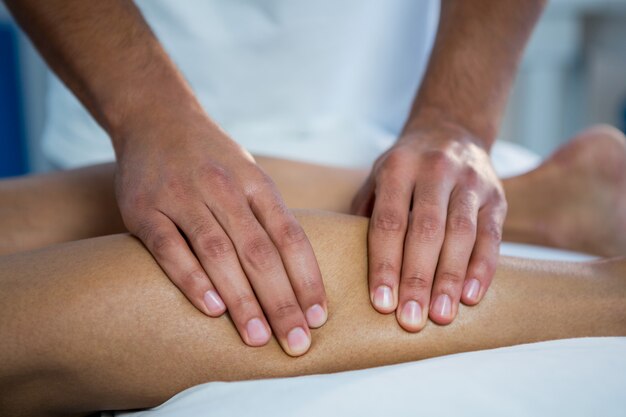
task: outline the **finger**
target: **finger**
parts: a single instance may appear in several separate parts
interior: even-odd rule
[[[479,212],[476,240],[474,249],[468,266],[467,273],[462,295],[462,302],[467,305],[474,305],[480,302],[490,285],[494,276],[497,262],[502,235],[502,229],[506,213],[506,204],[502,203],[483,207]]]
[[[230,315],[243,341],[250,346],[261,346],[266,344],[271,336],[271,330],[251,286],[242,269],[233,244],[213,215],[205,205],[188,209],[174,218],[186,235],[204,269],[209,275],[228,309]]]
[[[245,198],[235,198],[227,202],[227,197],[219,198],[222,208],[210,207],[217,219],[235,246],[239,260],[248,279],[283,350],[291,356],[298,356],[303,354],[309,349],[311,341],[309,327],[299,304],[297,300],[277,249],[269,236],[253,214]]]
[[[256,216],[269,235],[278,250],[299,304],[305,315],[309,327],[314,328],[320,327],[327,321],[327,300],[319,266],[312,247],[304,231],[291,212],[277,195],[277,191],[271,190],[266,198],[259,198],[252,201],[251,207]],[[272,197],[273,193],[277,197]]]
[[[439,324],[448,324],[453,321],[458,311],[458,307],[470,257],[475,243],[476,233],[477,216],[480,203],[478,195],[474,192],[463,188],[458,188],[451,194],[446,226],[445,237],[440,255],[432,291],[430,310],[430,319]]]
[[[371,174],[363,185],[359,190],[353,200],[351,204],[351,213],[358,216],[368,216],[371,212],[373,206],[374,196],[374,182]]]
[[[216,317],[224,313],[225,305],[203,269],[173,222],[164,214],[158,213],[143,222],[133,232],[144,244],[154,257],[167,275],[196,308],[209,316]]]
[[[445,223],[450,194],[453,187],[450,181],[436,179],[425,181],[416,185],[413,197],[413,207],[406,237],[399,293],[399,300],[397,314],[398,321],[403,328],[409,331],[419,331],[425,326],[428,315],[432,286],[445,233]]]
[[[395,310],[397,305],[398,286],[400,279],[403,251],[412,192],[413,184],[400,178],[380,177],[380,182],[376,187],[376,195],[368,232],[369,282],[370,299],[376,310],[382,313],[389,313]]]

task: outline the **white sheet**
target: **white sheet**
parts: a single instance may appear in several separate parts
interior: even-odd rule
[[[626,338],[589,338],[547,342],[454,355],[411,363],[336,374],[231,383],[209,383],[185,390],[161,406],[149,411],[118,415],[130,417],[166,417],[201,416],[221,417],[240,416],[300,416],[304,417],[343,416],[465,416],[624,416],[626,412]]]

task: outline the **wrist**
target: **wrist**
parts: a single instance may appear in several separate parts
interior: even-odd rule
[[[403,130],[402,135],[410,135],[412,131],[437,130],[445,132],[444,136],[453,140],[470,141],[489,152],[497,134],[497,123],[492,122],[489,118],[476,115],[476,112],[461,112],[452,110],[443,106],[435,105],[416,104],[414,110],[405,125]]]
[[[433,108],[429,108],[422,111],[409,118],[405,125],[400,138],[409,138],[414,137],[422,139],[427,136],[432,141],[445,142],[471,143],[489,153],[495,134],[491,135],[482,130],[467,126],[463,121],[459,120],[449,113]]]
[[[211,122],[191,89],[180,73],[172,65],[156,63],[152,69],[142,74],[127,74],[106,91],[99,94],[100,113],[104,128],[108,132],[116,152],[119,153],[126,145],[127,141],[139,138],[154,140],[166,136],[159,133],[178,125],[183,121],[192,125],[200,121]]]
[[[113,116],[107,129],[118,159],[130,149],[141,148],[145,146],[165,146],[169,143],[181,144],[184,139],[191,136],[206,135],[213,137],[226,135],[208,116],[193,94],[175,88],[161,87],[158,92],[133,95],[116,111],[112,112]]]

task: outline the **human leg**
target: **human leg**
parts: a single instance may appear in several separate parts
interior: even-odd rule
[[[29,176],[0,181],[0,251],[0,255],[38,248],[56,243],[121,232],[125,230],[115,202],[113,178],[114,174],[114,164],[105,164],[68,171],[62,171],[49,174]]]
[[[509,203],[509,210],[504,226],[504,240],[552,246],[610,256],[626,254],[626,146],[623,135],[616,129],[604,126],[597,126],[581,133],[538,168],[524,175],[504,180],[503,184]],[[114,164],[107,164],[66,172],[1,181],[0,188],[0,254],[32,249],[55,243],[123,232],[124,228],[114,198]],[[288,206],[292,208],[309,208],[348,213],[351,199],[368,172],[322,166],[273,158],[257,157],[257,162],[273,178]]]
[[[71,170],[23,177],[0,181],[0,234],[0,255],[35,249],[52,244],[118,233],[126,231],[115,200],[114,184],[115,164],[109,163]],[[289,207],[296,208],[313,208],[346,213],[349,209],[350,196],[354,193],[365,176],[365,171],[349,170],[266,157],[257,157],[257,162],[274,179]]]
[[[315,331],[311,351],[299,359],[286,356],[275,341],[262,348],[247,348],[241,341],[228,317],[209,319],[193,308],[170,282],[140,242],[124,234],[65,244],[0,258],[0,333],[5,341],[0,347],[0,410],[7,413],[33,406],[31,414],[52,411],[68,414],[95,410],[154,406],[187,387],[206,381],[248,379],[341,371],[420,359],[434,356],[542,340],[587,336],[626,335],[626,265],[623,260],[576,264],[540,262],[509,258],[501,258],[493,285],[481,304],[462,313],[454,323],[444,328],[430,323],[418,335],[404,332],[390,315],[380,315],[371,308],[366,285],[366,243],[367,219],[330,213],[298,212],[298,216],[316,251],[329,299],[330,319],[324,327]]]

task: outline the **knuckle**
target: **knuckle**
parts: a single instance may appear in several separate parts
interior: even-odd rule
[[[243,245],[243,257],[248,264],[256,268],[266,268],[274,259],[275,249],[271,241],[264,237],[255,237]]]
[[[403,200],[406,193],[400,185],[395,181],[386,181],[376,192],[377,198],[387,203],[392,204]]]
[[[445,286],[450,287],[456,287],[461,285],[464,280],[464,276],[458,272],[450,271],[446,271],[438,274],[437,281]]]
[[[206,219],[200,219],[193,222],[195,223],[189,232],[188,237],[195,240],[200,240],[203,236],[209,235],[213,233],[213,227],[210,226],[209,222],[203,220]]]
[[[487,278],[492,276],[495,272],[496,268],[496,261],[492,259],[485,257],[481,257],[473,263],[472,271],[473,275],[479,276]]]
[[[217,188],[223,190],[230,190],[233,184],[233,178],[229,171],[225,168],[221,166],[213,164],[207,164],[202,168],[200,176],[202,180],[212,184]]]
[[[241,293],[235,296],[232,301],[228,307],[229,311],[233,310],[236,312],[252,311],[250,310],[256,309],[257,300],[253,293],[245,292],[246,293]]]
[[[463,174],[463,179],[467,187],[474,188],[478,187],[478,186],[480,182],[480,176],[478,172],[474,169],[470,168],[465,170]]]
[[[200,279],[204,278],[205,275],[203,271],[199,270],[191,270],[193,271],[183,273],[178,279],[178,287],[182,289],[188,289],[193,288]]]
[[[476,222],[470,217],[466,215],[459,214],[453,215],[448,218],[448,227],[451,233],[459,235],[471,235],[475,232],[476,228]]]
[[[388,209],[380,212],[376,212],[371,220],[373,229],[378,231],[387,232],[398,232],[402,231],[405,227],[405,219],[398,212]]]
[[[388,153],[384,161],[383,168],[385,170],[392,171],[396,171],[401,169],[406,166],[407,158],[403,152],[393,151]]]
[[[318,294],[323,292],[323,285],[320,279],[318,279],[314,276],[310,275],[306,275],[299,281],[299,285],[302,290],[306,293],[313,294]]]
[[[272,215],[279,218],[290,217],[291,213],[289,209],[283,201],[276,195],[272,196],[273,200],[270,211]]]
[[[432,170],[439,173],[448,172],[452,167],[454,163],[452,159],[445,150],[439,149],[435,149],[426,151],[422,154],[422,158],[430,168]]]
[[[280,226],[279,229],[278,238],[279,246],[283,247],[287,247],[303,243],[308,239],[303,229],[294,221],[289,221]]]
[[[257,229],[259,224],[259,220],[255,216],[250,213],[250,207],[245,205],[240,205],[231,210],[229,214],[233,220],[232,221],[233,223],[238,222],[242,230],[249,231],[253,231]]]
[[[458,194],[454,199],[454,203],[455,211],[468,214],[473,212],[479,201],[478,195],[474,192],[467,189]]]
[[[183,200],[187,198],[189,186],[187,184],[187,182],[176,176],[171,176],[164,181],[164,185],[168,195],[172,198],[179,200]]]
[[[399,268],[396,264],[391,261],[387,259],[383,259],[376,262],[373,271],[376,276],[385,277],[389,276],[393,276],[393,277],[397,276],[399,272]]]
[[[420,242],[427,243],[433,242],[440,238],[444,229],[444,225],[442,220],[440,217],[431,215],[432,216],[425,216],[414,219],[411,223],[411,233],[419,237]]]
[[[263,198],[268,195],[276,195],[276,187],[273,180],[267,175],[263,173],[259,174],[261,175],[255,176],[254,182],[247,187],[245,192],[248,197],[254,200]],[[286,211],[286,207],[280,207],[279,208],[280,204],[275,204],[272,210]]]
[[[423,292],[431,289],[432,283],[432,278],[423,272],[416,271],[403,277],[402,280],[402,285],[406,288],[413,292]]]
[[[156,231],[146,233],[146,237],[148,240],[151,251],[157,259],[161,259],[167,257],[175,247],[177,243],[176,241],[170,234]]]
[[[280,320],[297,315],[301,312],[299,305],[294,301],[288,300],[284,300],[275,303],[270,309],[272,318]]]
[[[230,241],[226,238],[222,236],[208,235],[203,235],[197,239],[197,243],[199,248],[205,255],[214,260],[224,259],[227,255],[232,254],[233,248]]]
[[[487,239],[497,242],[501,242],[502,238],[502,228],[499,223],[494,222],[490,222],[482,228],[480,234],[480,238]]]

